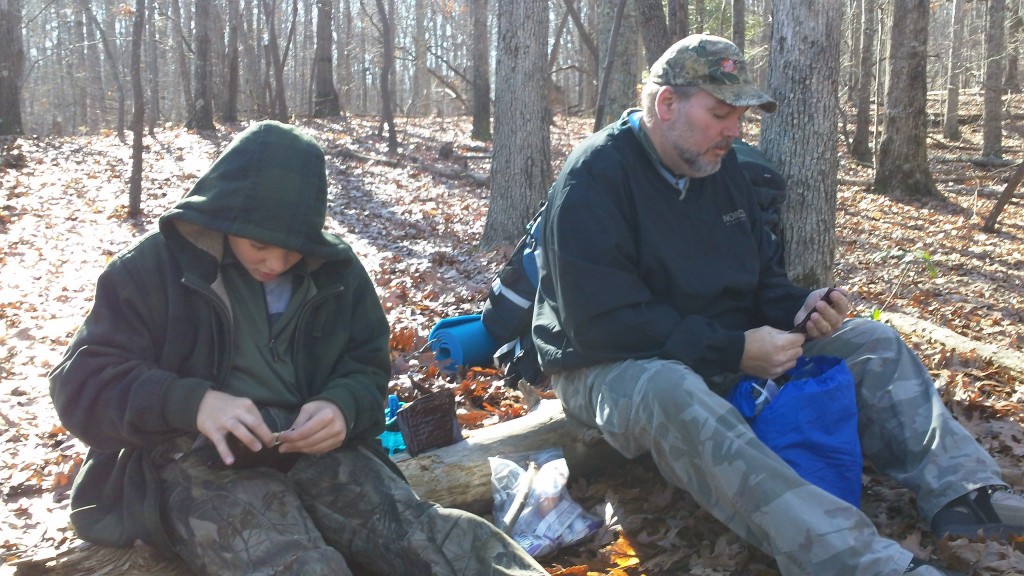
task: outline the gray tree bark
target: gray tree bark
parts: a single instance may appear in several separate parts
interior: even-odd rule
[[[639,21],[642,32],[641,37],[643,42],[646,65],[650,67],[668,48],[672,43],[667,23],[665,11],[661,0],[636,0]]]
[[[491,128],[490,71],[489,31],[488,26],[488,0],[472,0],[470,7],[472,23],[471,77],[472,83],[472,124],[471,137],[476,140],[485,141],[490,141],[492,137]]]
[[[893,7],[889,55],[889,71],[887,75],[886,110],[884,134],[878,149],[874,187],[877,192],[898,197],[922,197],[939,195],[928,166],[926,101],[927,93],[927,43],[930,7],[928,0],[895,0]]]
[[[132,25],[130,66],[133,97],[133,110],[130,128],[133,132],[132,155],[132,163],[129,186],[129,201],[128,216],[135,219],[141,215],[141,201],[143,158],[143,141],[145,106],[145,96],[142,77],[142,45],[146,16],[146,0],[135,0],[135,13]]]
[[[628,0],[618,32],[614,50],[613,66],[608,77],[608,87],[602,113],[596,120],[596,124],[603,126],[617,119],[625,109],[635,106],[637,99],[636,87],[642,74],[638,64],[639,33],[635,11],[635,0]],[[600,50],[601,82],[605,81],[604,65],[608,57],[609,44],[619,0],[598,0],[598,10],[597,41]]]
[[[480,245],[485,249],[515,242],[524,234],[525,226],[537,209],[552,179],[550,152],[550,113],[546,95],[547,69],[547,42],[549,10],[547,4],[533,0],[500,0],[498,7],[498,28],[496,70],[494,133],[490,204]]]
[[[760,146],[767,158],[778,166],[789,182],[787,200],[784,206],[783,219],[786,231],[786,263],[790,278],[799,285],[811,288],[831,284],[835,245],[835,223],[838,162],[837,144],[838,128],[835,116],[838,105],[842,8],[841,0],[776,0],[773,13],[774,23],[768,79],[768,91],[780,103],[778,112],[765,116]]]
[[[333,0],[317,0],[316,41],[315,48],[313,77],[314,85],[314,105],[313,116],[319,118],[333,116],[340,114],[340,104],[333,77]]]
[[[732,0],[732,41],[741,51],[745,51],[745,44],[746,28],[745,24],[746,10],[745,11],[746,4],[745,0]]]
[[[943,136],[948,139],[956,139],[960,137],[959,120],[959,94],[961,82],[961,72],[963,57],[964,27],[964,0],[953,0],[951,42],[948,60],[949,69],[947,77],[947,93],[943,129]]]
[[[986,9],[985,56],[983,98],[984,102],[982,128],[983,135],[982,148],[982,156],[989,158],[1002,158],[1002,116],[1003,84],[1003,66],[1005,55],[1005,42],[1006,0],[988,0]]]
[[[212,89],[210,67],[211,40],[209,27],[210,19],[210,0],[195,0],[195,20],[196,26],[194,38],[195,48],[195,57],[193,64],[194,95],[190,121],[186,124],[190,129],[203,130],[214,130],[213,117]]]
[[[0,0],[0,135],[17,135],[23,133],[21,105],[21,85],[24,68],[25,51],[23,46],[21,5],[20,0]]]
[[[860,52],[856,55],[859,72],[856,88],[853,98],[856,111],[855,129],[851,147],[852,156],[862,162],[873,163],[873,156],[871,144],[872,136],[872,85],[875,79],[875,47],[878,31],[878,21],[877,0],[863,0],[862,13]]]

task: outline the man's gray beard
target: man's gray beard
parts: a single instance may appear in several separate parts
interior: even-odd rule
[[[721,159],[709,160],[711,159],[702,159],[700,154],[684,147],[676,144],[675,149],[677,155],[681,161],[687,168],[690,177],[696,178],[700,178],[708,176],[718,171],[721,166]]]

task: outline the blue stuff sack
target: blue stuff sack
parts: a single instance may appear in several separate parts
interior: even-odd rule
[[[855,506],[860,506],[863,459],[858,431],[858,417],[853,377],[842,358],[828,356],[800,357],[795,367],[774,382],[766,379],[746,377],[739,382],[727,398],[747,420],[758,438],[784,460],[804,479]]]

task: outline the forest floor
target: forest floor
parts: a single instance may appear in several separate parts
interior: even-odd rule
[[[79,545],[68,522],[68,490],[86,449],[61,426],[50,404],[46,377],[90,306],[95,280],[108,259],[154,225],[157,217],[187,191],[241,126],[229,125],[210,135],[165,126],[147,139],[142,219],[125,219],[131,149],[113,135],[0,140],[0,422],[0,560],[0,574],[13,573],[17,560],[54,554]],[[477,248],[488,208],[488,190],[476,181],[489,172],[488,145],[470,140],[468,119],[400,119],[401,154],[389,157],[375,120],[358,118],[298,122],[322,143],[328,155],[331,202],[328,227],[349,240],[373,276],[392,326],[394,373],[390,388],[406,401],[443,387],[456,389],[462,426],[469,429],[517,417],[525,411],[521,394],[503,386],[496,371],[476,369],[453,377],[438,372],[426,347],[428,331],[442,318],[478,312],[491,278],[513,247],[484,251]],[[945,199],[901,201],[870,192],[870,171],[849,159],[842,145],[835,272],[839,284],[853,291],[856,315],[904,313],[1002,350],[1024,353],[1024,206],[1020,192],[1005,208],[996,233],[982,232],[981,225],[1015,168],[982,167],[964,159],[980,156],[980,132],[967,125],[962,141],[930,137],[932,168]],[[542,560],[552,573],[625,575],[777,575],[773,561],[735,536],[695,505],[688,495],[662,481],[648,460],[571,484],[573,498],[608,521],[601,534]],[[906,337],[932,373],[950,409],[996,457],[1015,488],[1024,489],[1024,385],[1011,369],[910,333]],[[938,556],[950,565],[977,575],[1024,574],[1024,540],[1008,544],[935,541],[916,512],[912,494],[866,469],[863,507],[882,532],[914,552]],[[589,121],[557,117],[552,134],[552,158],[556,172],[574,143],[587,133]],[[1022,126],[1008,123],[1003,136],[1007,159],[1024,157]]]

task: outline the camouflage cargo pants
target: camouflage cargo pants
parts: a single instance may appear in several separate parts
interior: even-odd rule
[[[552,383],[567,413],[601,429],[609,444],[630,458],[649,451],[665,479],[692,494],[695,499],[725,525],[775,558],[782,573],[788,576],[801,575],[873,576],[902,574],[912,555],[893,541],[880,537],[872,523],[860,510],[801,479],[790,467],[759,441],[738,412],[683,363],[661,360],[633,360],[591,367],[553,376]],[[862,450],[878,469],[916,492],[921,514],[927,519],[944,504],[974,488],[989,484],[1002,484],[998,466],[969,433],[954,420],[943,405],[925,368],[894,331],[882,324],[866,320],[850,320],[832,338],[806,343],[806,355],[831,355],[845,358],[856,382]]]
[[[197,574],[224,575],[244,574],[259,575],[345,576],[349,575],[422,576],[432,575],[501,576],[547,575],[546,571],[520,547],[484,519],[459,510],[447,509],[418,498],[411,488],[379,459],[366,450],[345,448],[317,457],[304,455],[287,474],[266,468],[212,469],[208,466],[210,452],[193,450],[168,461],[160,470],[164,518],[175,550]]]

